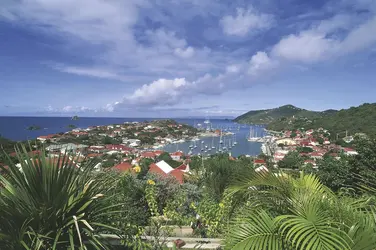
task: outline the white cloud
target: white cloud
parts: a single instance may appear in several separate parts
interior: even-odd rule
[[[125,78],[124,77],[110,70],[106,69],[96,68],[78,67],[68,66],[58,65],[52,66],[52,67],[62,72],[64,72],[78,75],[87,76],[93,77],[111,79],[122,80]]]
[[[279,43],[275,45],[272,51],[274,55],[288,60],[306,62],[313,62],[321,60],[331,55],[329,54],[335,47],[336,43],[333,39],[326,38],[325,34],[322,34],[309,31],[301,33],[297,35],[290,35],[286,37],[279,41]]]
[[[231,73],[236,73],[240,72],[242,66],[241,65],[237,65],[233,64],[234,65],[230,65],[226,67],[226,72]]]
[[[184,58],[189,58],[193,56],[194,54],[194,49],[190,46],[185,49],[178,48],[174,51],[177,56]]]
[[[271,27],[273,23],[273,17],[270,15],[259,13],[252,8],[246,9],[241,8],[237,8],[236,15],[234,16],[229,15],[222,18],[220,22],[222,26],[224,33],[228,35],[243,36],[247,35],[250,31],[254,30],[258,30],[267,29]]]
[[[367,48],[376,43],[376,16],[374,16],[374,17],[352,30],[351,31],[347,36],[340,44],[340,49],[341,53],[350,53]]]
[[[274,61],[264,52],[259,51],[254,55],[252,57],[249,64],[249,73],[254,76],[271,69],[277,66],[277,62]]]
[[[183,78],[177,78],[172,80],[164,79],[160,79],[149,84],[144,85],[138,89],[130,96],[126,100],[133,104],[141,105],[162,105],[160,106],[168,105],[172,105],[180,102],[184,97],[185,91],[189,91],[192,87],[192,83]]]

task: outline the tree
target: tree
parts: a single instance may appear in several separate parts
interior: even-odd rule
[[[172,159],[169,153],[168,152],[164,152],[157,157],[158,161],[162,161],[162,160],[167,162],[171,160],[172,160]]]
[[[236,216],[230,224],[226,238],[226,249],[233,249],[271,250],[288,249],[323,250],[329,249],[338,250],[349,250],[356,249],[373,250],[376,243],[376,237],[374,233],[375,223],[373,210],[375,205],[367,199],[358,199],[347,196],[336,196],[313,175],[302,174],[297,178],[293,178],[281,172],[277,174],[265,172],[260,172],[244,178],[229,189],[229,195],[235,199],[237,194],[247,198],[243,212]]]
[[[109,207],[111,196],[107,191],[112,189],[114,181],[97,174],[92,174],[92,170],[96,163],[90,162],[82,164],[78,170],[70,158],[76,159],[74,155],[65,155],[58,158],[48,158],[42,154],[35,159],[30,159],[24,146],[22,149],[17,149],[17,156],[21,164],[20,169],[12,163],[8,169],[2,169],[5,175],[0,175],[1,194],[0,199],[0,245],[6,249],[83,249],[90,245],[95,248],[106,248],[106,243],[100,235],[104,232],[115,232],[112,227],[103,224],[100,218],[111,217],[109,212],[117,206]]]
[[[295,138],[297,135],[298,134],[294,131],[293,131],[290,136],[290,138]]]
[[[284,158],[278,162],[278,167],[281,168],[294,169],[298,169],[303,166],[304,161],[302,157],[300,156],[298,152],[294,151],[291,151],[287,154],[286,154]]]
[[[140,174],[139,172],[138,174],[138,178],[144,178],[147,173],[148,173],[150,165],[154,162],[152,159],[148,158],[145,158],[141,159],[141,160],[139,164],[141,168]]]
[[[316,174],[323,184],[331,188],[334,192],[338,192],[342,188],[347,188],[351,187],[353,183],[351,169],[347,157],[343,156],[338,160],[330,156],[327,156],[322,159],[318,161],[317,164],[318,170]]]
[[[313,149],[309,147],[297,147],[296,150],[300,153],[308,153],[313,152]]]

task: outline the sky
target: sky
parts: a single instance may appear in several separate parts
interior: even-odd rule
[[[340,109],[375,102],[376,82],[376,1],[370,0],[149,0],[1,0],[0,8],[0,115],[60,116],[149,117],[220,116],[236,116],[251,110],[273,108],[287,104],[311,110]]]

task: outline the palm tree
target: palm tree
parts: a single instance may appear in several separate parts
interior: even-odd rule
[[[373,197],[357,198],[336,196],[313,175],[306,175],[302,173],[299,178],[295,179],[285,174],[265,172],[258,173],[254,172],[248,176],[240,179],[228,190],[233,197],[242,197],[247,201],[243,203],[243,213],[239,214],[232,222],[226,238],[226,249],[255,249],[259,250],[286,249],[323,250],[330,249],[374,250],[376,245],[376,228]]]
[[[44,153],[34,159],[30,159],[25,148],[21,147],[17,149],[17,155],[20,165],[9,162],[8,168],[3,168],[0,177],[0,245],[5,249],[68,249],[85,249],[89,244],[97,249],[108,249],[106,242],[100,235],[101,232],[115,232],[115,228],[101,223],[104,218],[108,218],[110,214],[115,212],[117,205],[109,206],[109,193],[113,184],[113,180],[107,179],[100,174],[91,172],[97,162],[89,161],[79,167],[75,164],[75,156],[67,154],[59,157],[45,157]]]

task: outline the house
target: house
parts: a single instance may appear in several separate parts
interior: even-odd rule
[[[154,153],[157,158],[159,156],[163,153],[165,152],[161,150],[155,150]]]
[[[112,150],[119,151],[123,153],[132,152],[133,150],[133,149],[123,145],[115,144],[109,144],[104,147],[108,150]]]
[[[263,165],[260,166],[256,168],[255,169],[256,172],[261,172],[261,171],[265,172],[269,172],[268,168]]]
[[[123,162],[111,168],[111,170],[114,170],[120,172],[132,171],[133,169],[131,163],[127,162]]]
[[[156,163],[152,163],[149,168],[149,172],[157,174],[161,176],[165,176],[166,177],[170,176],[175,178],[178,182],[182,184],[184,181],[184,173],[185,173],[190,170],[188,166],[183,164],[174,170],[169,164],[162,160],[162,161]]]
[[[99,153],[105,150],[105,146],[101,146],[97,145],[99,146],[91,146],[90,145],[89,150],[93,152]]]
[[[156,157],[155,153],[150,151],[145,151],[147,152],[142,152],[140,155],[141,158],[147,158],[154,159]]]
[[[180,151],[176,151],[178,152],[170,153],[171,158],[176,161],[180,161],[184,155],[184,153]]]
[[[344,153],[347,155],[357,155],[358,154],[354,149],[350,148],[343,148]]]
[[[37,137],[37,141],[38,140],[42,142],[45,142],[46,140],[50,140],[54,138],[55,135],[52,134],[52,135],[41,136]]]
[[[314,131],[315,130],[311,129],[309,131],[308,129],[305,133],[308,135],[311,135]]]
[[[315,168],[316,167],[316,163],[315,160],[309,159],[304,161],[304,165],[312,164],[314,167]]]
[[[289,145],[295,145],[295,141],[293,139],[289,138],[280,138],[282,139],[278,139],[274,142],[278,145],[278,144]]]
[[[261,159],[255,159],[254,162],[255,167],[257,165],[266,165],[266,164],[265,160]]]
[[[322,159],[322,158],[324,154],[320,152],[311,152],[313,153],[309,153],[310,157],[314,159]]]

